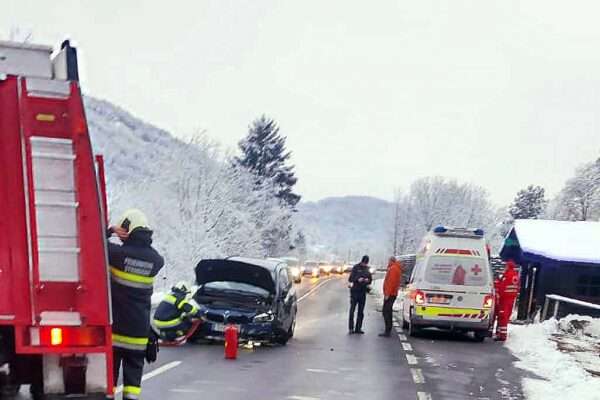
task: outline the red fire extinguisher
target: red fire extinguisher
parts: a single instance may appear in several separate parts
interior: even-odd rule
[[[238,328],[234,325],[226,325],[224,332],[225,342],[225,359],[236,359],[238,350]]]

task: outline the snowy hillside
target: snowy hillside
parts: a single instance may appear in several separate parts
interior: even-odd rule
[[[301,203],[298,208],[297,222],[304,231],[311,246],[324,246],[328,250],[342,256],[346,256],[350,250],[350,255],[356,258],[359,253],[368,252],[378,257],[382,257],[384,252],[390,247],[391,230],[393,226],[394,206],[391,202],[370,197],[352,196],[345,197],[333,197],[314,202]]]
[[[136,118],[126,111],[109,102],[86,96],[84,100],[89,129],[95,154],[104,154],[109,189],[116,187],[124,181],[133,181],[150,176],[153,172],[153,168],[157,168],[163,161],[169,159],[176,150],[181,147],[183,143],[165,131]]]

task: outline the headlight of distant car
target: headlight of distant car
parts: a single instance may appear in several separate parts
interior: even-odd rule
[[[318,268],[313,268],[312,273],[313,276],[315,277],[319,275],[319,271]]]
[[[373,267],[370,267],[369,270],[371,274],[374,274],[376,271],[377,270]]]
[[[253,322],[261,323],[264,322],[270,322],[274,320],[274,316],[273,313],[269,312],[267,313],[263,313],[258,315],[253,318]]]
[[[298,277],[300,275],[300,271],[297,267],[293,267],[290,269],[292,274],[294,277]]]
[[[324,266],[323,268],[326,273],[330,273],[332,268],[331,266]]]

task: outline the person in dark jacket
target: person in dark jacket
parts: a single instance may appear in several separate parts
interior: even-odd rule
[[[191,292],[187,283],[182,281],[172,287],[170,293],[166,294],[156,309],[153,319],[153,324],[156,328],[161,339],[169,341],[173,341],[185,335],[192,326],[192,319],[201,317],[199,309],[195,305],[188,301],[188,296]]]
[[[144,361],[151,331],[150,322],[151,299],[154,279],[164,264],[164,259],[152,246],[152,232],[149,227],[145,216],[140,210],[130,209],[125,212],[116,225],[108,229],[108,235],[117,234],[123,245],[108,242],[108,257],[111,279],[111,287],[113,322],[112,329],[114,373],[114,382],[116,386],[121,366],[123,370],[123,400],[136,400],[140,398]]]
[[[355,265],[352,270],[348,280],[350,289],[350,302],[349,325],[349,334],[364,334],[362,327],[364,316],[364,310],[366,302],[366,296],[372,282],[372,274],[370,273],[368,265],[369,261],[369,258],[366,254],[362,259],[360,263]],[[357,309],[356,326],[354,323],[354,316],[356,308]]]

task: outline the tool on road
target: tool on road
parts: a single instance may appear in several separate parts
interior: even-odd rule
[[[30,384],[34,399],[47,395],[113,395],[111,326],[105,234],[106,216],[103,180],[97,176],[96,167],[102,172],[102,165],[95,165],[79,83],[76,49],[66,40],[56,52],[51,47],[0,41],[0,294],[0,364],[10,366],[0,381],[0,389],[4,392],[18,392],[20,384]]]
[[[235,325],[229,324],[225,328],[224,332],[225,342],[225,359],[236,359],[238,351],[238,329]]]
[[[180,346],[186,343],[189,338],[193,336],[196,331],[200,326],[202,322],[201,320],[193,320],[191,326],[187,332],[182,336],[170,341],[168,340],[160,340],[159,342],[161,346],[168,347],[175,347]]]

